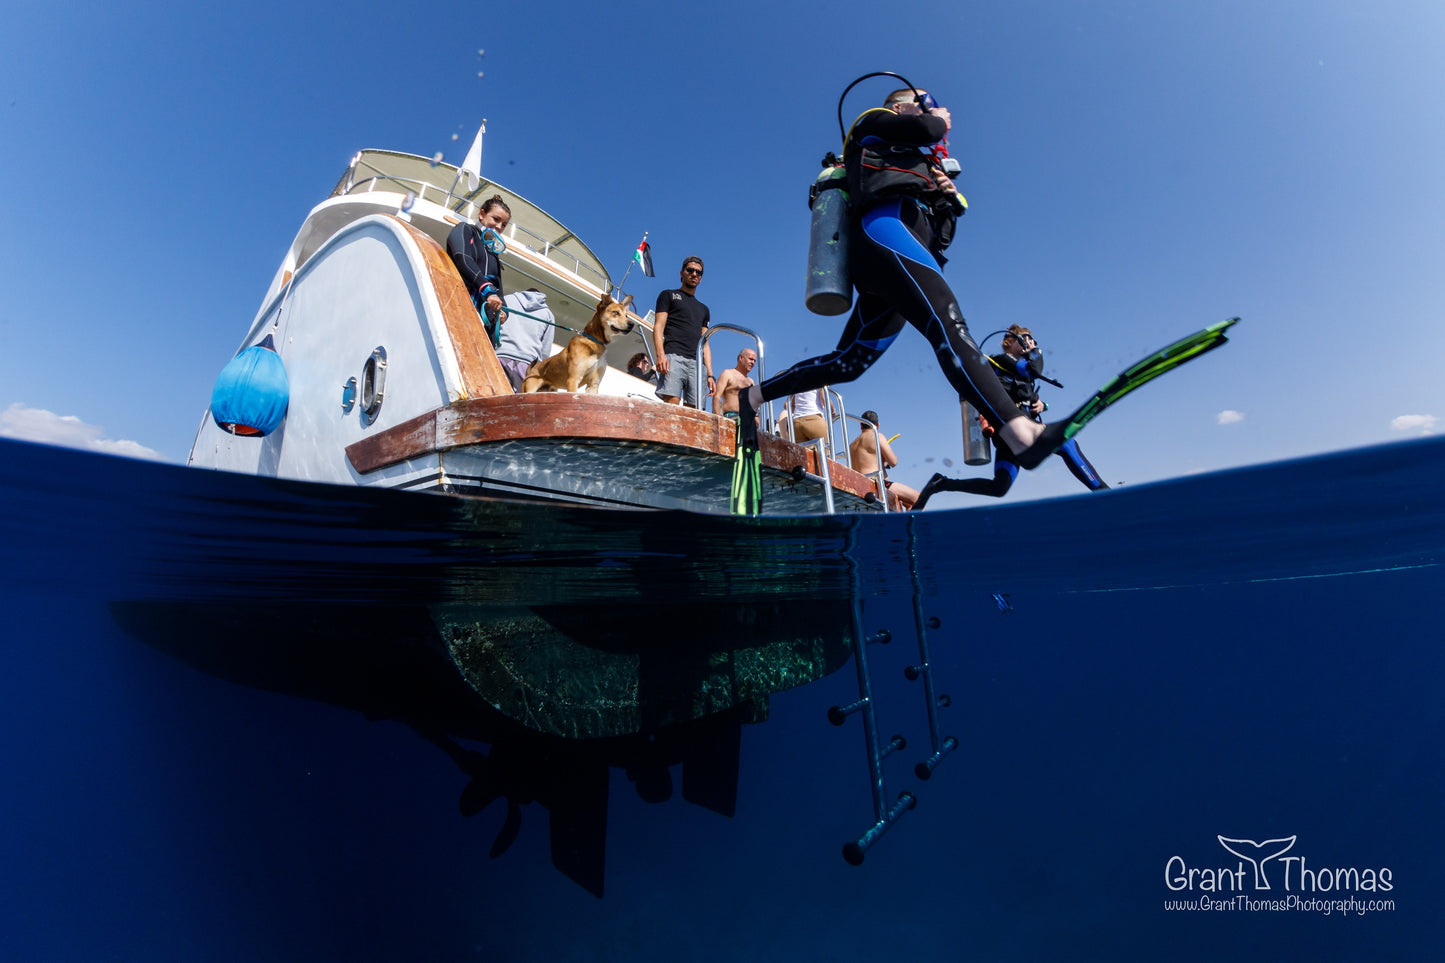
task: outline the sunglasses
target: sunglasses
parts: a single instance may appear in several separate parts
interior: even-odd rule
[[[682,272],[686,274],[695,274],[699,276],[703,276],[703,269],[687,267],[682,269]]]

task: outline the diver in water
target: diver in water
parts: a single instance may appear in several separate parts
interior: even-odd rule
[[[943,252],[952,239],[957,218],[965,206],[953,182],[941,165],[942,145],[951,124],[950,114],[925,91],[909,87],[891,92],[881,108],[866,110],[846,136],[843,157],[853,214],[849,267],[857,299],[835,351],[801,362],[739,395],[744,431],[752,424],[751,413],[766,401],[856,379],[878,359],[908,323],[928,339],[951,386],[996,426],[1021,467],[1033,469],[1064,442],[1063,424],[1047,426],[1027,416],[1014,405],[970,335],[954,295],[942,276]],[[756,447],[755,432],[747,432],[739,442]]]
[[[481,204],[476,225],[464,219],[447,235],[446,250],[462,278],[495,349],[500,343],[500,325],[507,319],[503,301],[501,253],[506,249],[501,233],[510,223],[511,211],[501,195],[495,195]]]
[[[1036,381],[1043,373],[1042,354],[1030,330],[1015,324],[1009,328],[1003,340],[1003,352],[990,358],[998,379],[1019,410],[1037,421],[1047,407],[1037,394]],[[996,452],[993,478],[956,479],[937,473],[924,485],[913,509],[922,511],[933,494],[944,490],[993,497],[1002,497],[1009,491],[1019,472],[1019,467],[1006,443],[1001,440],[993,425],[985,423],[985,431],[992,439]],[[1095,491],[1109,488],[1071,438],[1054,453],[1064,459],[1072,474],[1089,489]]]

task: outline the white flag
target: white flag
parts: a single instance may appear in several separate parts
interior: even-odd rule
[[[485,122],[483,122],[460,168],[460,172],[467,176],[467,187],[469,191],[476,190],[480,182],[480,173],[482,154],[483,136],[485,132]]]

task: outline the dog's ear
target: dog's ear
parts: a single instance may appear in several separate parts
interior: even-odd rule
[[[629,308],[633,303],[633,295],[629,294],[624,297],[620,304],[625,309]]]
[[[614,303],[609,291],[605,292],[597,307],[598,312],[605,309],[605,308]]]

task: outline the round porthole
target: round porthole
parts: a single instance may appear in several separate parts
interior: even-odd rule
[[[361,382],[361,397],[360,402],[363,414],[369,419],[374,419],[383,402],[385,384],[387,357],[384,347],[377,346],[364,364]]]

